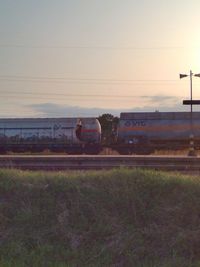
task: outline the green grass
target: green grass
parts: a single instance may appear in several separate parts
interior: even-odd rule
[[[16,170],[0,170],[0,267],[6,267],[99,267],[103,266],[120,267],[200,267],[200,179],[196,177],[185,176],[178,174],[139,170],[118,169],[110,171],[86,172],[65,172],[61,173],[35,172],[24,172]]]

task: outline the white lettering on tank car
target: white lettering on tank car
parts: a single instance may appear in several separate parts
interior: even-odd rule
[[[132,127],[136,126],[145,127],[146,126],[146,122],[142,120],[127,120],[126,122],[125,120],[124,126],[127,127]]]

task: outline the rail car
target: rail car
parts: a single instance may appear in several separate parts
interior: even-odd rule
[[[173,150],[177,149],[188,148],[189,142],[189,137],[192,133],[194,137],[196,149],[200,147],[200,112],[193,112],[191,117],[191,112],[134,112],[130,113],[121,113],[119,123],[117,130],[116,142],[113,148],[121,154],[149,154],[156,149],[173,149]]]
[[[105,145],[101,143],[101,126],[97,118],[91,117],[89,118],[42,118],[0,119],[0,153],[4,153],[8,151],[19,152],[31,151],[32,152],[40,152],[46,149],[55,152],[65,152],[68,154],[99,154]],[[121,113],[115,136],[112,135],[112,142],[106,145],[121,154],[149,154],[158,149],[166,150],[188,148],[189,144],[189,136],[193,133],[195,142],[195,148],[200,149],[200,112],[193,112],[191,117],[191,112],[132,112],[128,113]]]
[[[0,119],[0,152],[3,153],[8,151],[19,152],[27,151],[38,152],[48,149],[52,151],[59,152],[63,151],[69,154],[80,154],[84,153],[89,154],[98,154],[101,149],[101,127],[99,121],[95,118],[20,118],[22,119],[14,118],[12,119]]]

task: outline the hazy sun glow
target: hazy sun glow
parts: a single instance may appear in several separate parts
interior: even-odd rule
[[[189,97],[189,78],[179,80],[179,73],[187,73],[191,70],[195,73],[200,73],[200,41],[199,30],[200,18],[199,14],[200,6],[200,1],[193,0],[189,1],[184,0],[180,1],[176,0],[162,1],[154,0],[150,1],[128,1],[124,2],[117,0],[87,1],[65,1],[59,0],[55,2],[20,0],[17,5],[8,1],[2,1],[0,12],[0,30],[1,34],[0,49],[0,83],[1,101],[0,112],[1,116],[23,116],[27,115],[46,116],[73,114],[89,111],[93,114],[109,111],[118,113],[122,110],[164,110],[188,110],[182,104],[182,100]],[[200,98],[200,78],[193,77],[194,98]]]

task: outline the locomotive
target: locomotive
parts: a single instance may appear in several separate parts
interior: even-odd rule
[[[164,149],[170,149],[174,150],[179,149],[188,148],[189,142],[189,138],[192,133],[195,139],[195,145],[198,149],[200,145],[200,112],[193,112],[192,114],[189,112],[132,112],[130,113],[121,113],[119,123],[117,130],[116,144],[114,145],[114,149],[118,151],[121,154],[149,154],[155,150]]]
[[[63,151],[69,154],[80,154],[84,153],[89,154],[98,154],[101,149],[101,127],[98,120],[95,118],[25,118],[19,119],[0,119],[0,152],[12,151],[17,152],[29,151],[38,152],[48,149],[52,151],[59,152]]]

